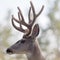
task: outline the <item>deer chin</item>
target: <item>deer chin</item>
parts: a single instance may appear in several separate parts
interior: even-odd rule
[[[26,54],[26,52],[25,51],[21,52],[18,52],[14,51],[13,54]]]

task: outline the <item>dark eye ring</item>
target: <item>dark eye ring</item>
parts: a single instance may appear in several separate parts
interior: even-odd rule
[[[21,40],[21,43],[25,43],[25,40]]]

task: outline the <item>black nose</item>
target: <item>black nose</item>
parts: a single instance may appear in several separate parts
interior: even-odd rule
[[[9,48],[5,51],[9,54],[12,54],[13,53],[12,49],[9,49]]]

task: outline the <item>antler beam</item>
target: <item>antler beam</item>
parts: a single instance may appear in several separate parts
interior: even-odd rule
[[[28,16],[30,23],[32,21],[31,25],[33,25],[37,17],[40,15],[44,8],[44,4],[38,14],[35,13],[35,9],[31,1],[30,2],[31,6],[29,10]],[[30,19],[30,16],[31,10],[32,8],[33,16],[33,20]]]

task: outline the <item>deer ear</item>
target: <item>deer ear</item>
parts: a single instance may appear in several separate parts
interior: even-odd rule
[[[36,24],[35,25],[33,28],[31,36],[33,38],[37,37],[39,33],[39,26],[40,25]]]

